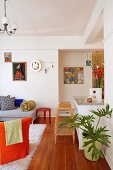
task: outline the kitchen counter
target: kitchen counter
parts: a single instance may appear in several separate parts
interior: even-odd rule
[[[103,102],[98,102],[94,101],[96,102],[90,102],[92,103],[87,102],[88,97],[83,96],[85,97],[78,97],[74,96],[73,99],[74,97],[74,103],[75,101],[77,105],[104,105],[104,100],[101,101]]]

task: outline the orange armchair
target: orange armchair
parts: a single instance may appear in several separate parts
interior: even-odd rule
[[[19,143],[8,146],[6,146],[5,131],[4,122],[0,122],[0,164],[8,163],[9,162],[19,159],[24,158],[27,154],[28,156],[29,150],[29,127],[32,120],[32,118],[30,117],[28,118],[23,118],[22,121],[22,126],[23,142],[21,143]]]

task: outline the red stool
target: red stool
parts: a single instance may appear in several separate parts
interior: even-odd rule
[[[36,111],[36,115],[37,115],[39,111],[44,113],[44,120],[46,120],[46,112],[49,112],[49,123],[51,123],[51,108],[43,107],[41,108],[37,108]]]

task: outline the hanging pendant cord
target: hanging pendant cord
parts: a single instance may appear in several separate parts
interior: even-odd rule
[[[5,16],[6,18],[6,0],[4,0],[4,4]]]

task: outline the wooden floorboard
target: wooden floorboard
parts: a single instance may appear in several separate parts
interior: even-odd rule
[[[96,162],[90,161],[89,161],[86,159],[85,159],[83,151],[80,151],[78,148],[78,142],[76,134],[75,135],[75,144],[72,143],[72,136],[58,136],[55,145],[54,128],[54,118],[52,118],[51,124],[49,124],[49,120],[46,120],[46,122],[44,122],[43,118],[37,118],[35,122],[33,123],[43,123],[47,124],[47,126],[40,144],[37,149],[33,157],[29,167],[28,170],[111,170],[105,159],[101,159]]]

